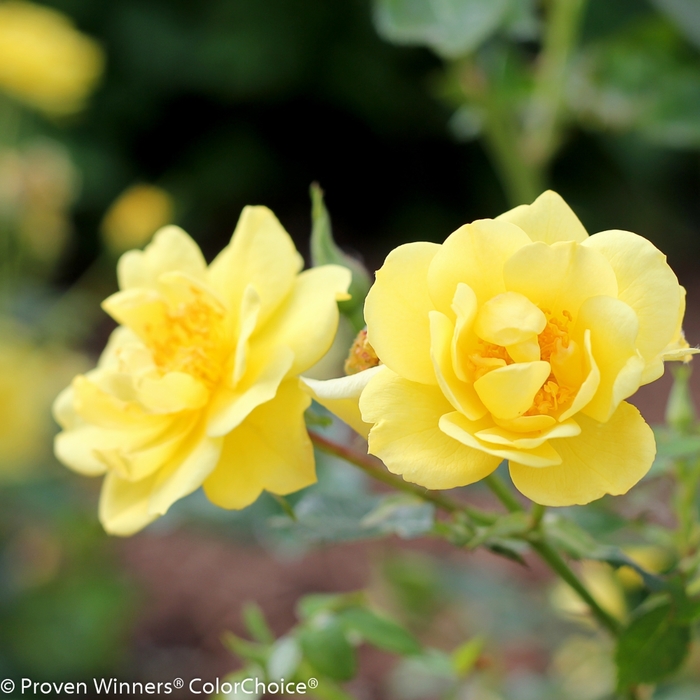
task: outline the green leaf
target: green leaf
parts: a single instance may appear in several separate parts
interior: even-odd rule
[[[668,676],[680,667],[687,654],[691,638],[690,627],[685,624],[678,624],[674,616],[674,610],[670,601],[664,597],[640,608],[619,639],[615,658],[618,669],[618,685],[621,690],[640,683],[657,683]]]
[[[286,531],[298,541],[325,542],[347,541],[375,537],[383,534],[379,528],[367,527],[362,524],[363,519],[375,508],[380,499],[377,495],[351,493],[341,494],[325,494],[316,490],[303,495],[294,508],[296,522],[287,517],[272,518],[268,521],[273,528]]]
[[[310,247],[313,266],[332,264],[340,265],[349,269],[353,275],[348,292],[352,298],[339,303],[339,309],[351,322],[356,332],[360,331],[365,325],[363,313],[364,302],[372,282],[370,275],[362,263],[358,260],[343,252],[334,241],[329,213],[324,203],[323,192],[318,184],[314,183],[310,189],[312,204],[312,229]]]
[[[355,675],[357,666],[355,650],[349,642],[342,627],[337,619],[329,616],[317,627],[308,627],[300,629],[298,637],[303,653],[308,662],[321,674],[340,681],[350,680]]]
[[[697,415],[690,392],[689,381],[692,370],[690,366],[682,365],[673,369],[674,381],[669,396],[665,414],[666,422],[682,435],[692,429],[697,419]]]
[[[477,535],[469,542],[469,548],[473,549],[488,542],[489,540],[506,538],[523,534],[527,532],[532,526],[532,522],[530,516],[524,512],[514,512],[499,517],[497,521],[488,527],[481,529]]]
[[[302,597],[297,603],[296,611],[299,618],[303,620],[308,620],[321,613],[334,612],[341,610],[344,608],[360,604],[364,601],[364,594],[361,590],[357,592],[334,594],[312,594]]]
[[[249,633],[254,640],[262,644],[270,644],[274,642],[275,637],[267,624],[264,614],[260,606],[253,602],[248,602],[244,604],[242,614],[244,623]]]
[[[235,655],[245,660],[255,662],[264,666],[267,661],[268,650],[266,645],[251,642],[241,638],[228,631],[223,633],[222,640],[223,644]]]
[[[270,652],[267,665],[267,677],[271,680],[275,681],[284,678],[290,679],[296,672],[302,659],[302,652],[298,640],[291,636],[281,638],[275,642]]]
[[[415,654],[421,652],[421,645],[408,631],[396,623],[384,617],[378,615],[364,607],[353,607],[342,611],[338,616],[339,621],[345,628],[359,633],[365,641],[381,649],[403,655]]]
[[[700,4],[695,0],[652,0],[652,3],[672,21],[680,32],[685,35],[688,40],[700,48]]]
[[[366,528],[376,529],[383,534],[396,534],[405,539],[409,539],[420,536],[432,530],[435,522],[435,506],[415,496],[408,494],[395,494],[383,498],[379,505],[361,520],[361,525]]]
[[[376,29],[385,40],[398,44],[427,46],[445,59],[454,59],[474,51],[510,19],[511,1],[504,0],[376,0],[374,16]]]
[[[481,637],[474,637],[454,650],[452,654],[452,665],[454,670],[457,675],[463,678],[467,676],[471,671],[482,653],[484,645],[484,639]]]

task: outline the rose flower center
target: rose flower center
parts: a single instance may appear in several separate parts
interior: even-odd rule
[[[205,299],[201,291],[192,287],[190,299],[167,308],[164,315],[157,324],[149,324],[145,325],[146,343],[151,351],[154,362],[163,373],[172,372],[181,372],[189,374],[199,380],[210,389],[219,381],[223,372],[227,353],[223,311],[216,308]]]

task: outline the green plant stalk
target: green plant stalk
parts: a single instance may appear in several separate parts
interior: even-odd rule
[[[586,587],[560,555],[546,540],[540,529],[536,528],[531,531],[526,539],[550,568],[575,591],[590,608],[593,614],[602,626],[609,630],[615,637],[619,636],[621,629],[621,624],[601,607]],[[525,510],[504,482],[494,473],[485,478],[485,482],[496,496],[511,513]]]
[[[542,49],[538,61],[533,89],[523,125],[522,154],[527,161],[544,169],[548,167],[560,142],[564,108],[567,72],[578,36],[586,0],[550,0],[550,8],[548,12]]]
[[[372,478],[396,489],[416,496],[433,504],[450,513],[464,512],[475,522],[482,525],[489,525],[495,522],[498,516],[474,507],[457,502],[439,493],[433,492],[411,483],[387,471],[380,460],[370,455],[360,454],[350,448],[336,443],[312,431],[308,431],[312,442],[319,450],[333,456],[338,457],[358,467]]]
[[[677,460],[676,465],[676,476],[677,484],[675,498],[675,509],[678,519],[678,526],[677,530],[679,553],[682,558],[692,555],[697,547],[698,514],[696,502],[698,487],[700,483],[700,461]]]

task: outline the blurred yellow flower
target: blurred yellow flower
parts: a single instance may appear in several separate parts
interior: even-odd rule
[[[154,185],[139,184],[126,189],[113,203],[103,218],[101,229],[105,243],[110,250],[117,253],[145,245],[157,230],[173,221],[174,207],[172,197],[164,190]]]
[[[371,426],[368,450],[382,459],[389,470],[427,488],[444,489],[472,483],[491,473],[503,459],[509,460],[512,481],[523,494],[539,504],[558,506],[587,503],[606,494],[623,494],[645,475],[656,451],[652,432],[635,407],[623,401],[642,385],[661,377],[665,360],[684,359],[691,352],[681,333],[685,293],[662,255],[648,240],[627,231],[606,231],[589,237],[579,220],[557,193],[546,192],[530,206],[521,206],[494,220],[480,220],[457,229],[443,244],[410,243],[390,252],[364,305],[369,341],[383,366],[312,388],[318,400],[340,402],[348,423],[347,399],[358,394],[363,421]]]
[[[597,561],[587,560],[580,563],[580,574],[584,584],[601,607],[618,620],[623,620],[627,613],[627,606],[621,584],[612,567],[606,563]],[[551,602],[554,608],[564,617],[582,622],[593,629],[596,625],[590,615],[590,610],[588,606],[572,588],[562,581],[558,581],[551,592]]]
[[[69,18],[55,10],[43,6],[17,0],[0,2],[0,89],[30,105],[51,114],[64,114],[74,112],[81,108],[87,96],[95,86],[103,70],[104,58],[103,53],[97,43],[74,28]]]
[[[310,400],[300,388],[297,375],[313,365],[330,347],[339,321],[336,299],[343,298],[351,280],[349,270],[332,264],[299,273],[304,264],[292,241],[273,214],[265,207],[246,207],[229,244],[208,267],[198,247],[186,233],[173,225],[160,230],[144,251],[130,251],[122,256],[117,269],[121,291],[105,300],[103,307],[121,326],[115,330],[95,370],[77,378],[55,401],[55,416],[64,430],[56,437],[55,450],[62,463],[86,475],[106,474],[99,505],[100,519],[108,532],[121,535],[134,533],[165,512],[176,501],[202,486],[211,501],[225,508],[241,508],[255,501],[263,489],[284,495],[315,482],[314,459],[303,416]]]
[[[672,562],[672,556],[668,549],[655,545],[640,545],[625,547],[624,551],[626,555],[642,568],[651,573],[657,574],[668,568]],[[642,578],[638,572],[628,566],[622,566],[615,572],[620,582],[625,589],[630,590],[638,589],[643,587],[643,582]]]
[[[42,348],[33,344],[25,330],[7,319],[0,319],[0,424],[0,482],[24,480],[41,467],[41,462],[50,456],[51,437],[54,430],[50,417],[50,407],[55,394],[70,376],[83,368],[85,364],[81,357],[57,348]]]

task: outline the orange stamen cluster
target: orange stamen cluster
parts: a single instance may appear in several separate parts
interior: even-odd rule
[[[203,382],[207,387],[212,388],[220,379],[224,365],[226,347],[223,322],[224,314],[205,299],[200,290],[191,287],[192,299],[181,303],[174,308],[168,308],[163,321],[155,326],[148,323],[145,328],[146,340],[156,365],[165,372],[177,371],[187,373]]]
[[[567,348],[569,344],[569,324],[572,320],[571,314],[567,311],[562,311],[563,320],[552,317],[551,312],[546,309],[542,309],[547,318],[547,324],[543,331],[539,334],[538,339],[541,360],[549,362],[552,355],[560,348]],[[537,393],[530,408],[524,415],[547,415],[557,411],[561,407],[573,399],[575,392],[569,388],[559,384],[554,374],[551,372],[547,380]]]

